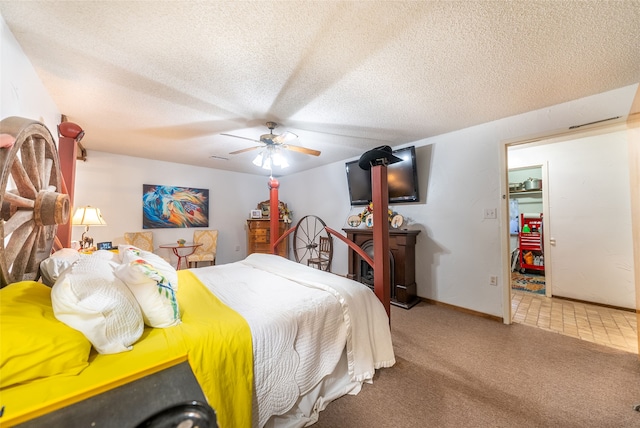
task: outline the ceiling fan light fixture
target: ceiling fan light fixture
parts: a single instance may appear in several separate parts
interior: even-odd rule
[[[268,170],[270,171],[272,168],[272,161],[270,156],[266,156],[263,161],[262,166],[263,169]]]
[[[261,151],[254,159],[252,163],[257,166],[262,167],[263,165],[263,155]]]
[[[288,141],[297,140],[298,136],[290,131],[286,131],[278,135],[273,134],[273,130],[278,124],[274,122],[267,122],[266,124],[269,129],[270,133],[261,135],[259,140],[231,134],[220,134],[223,135],[253,141],[262,145],[237,150],[230,153],[232,155],[239,154],[254,150],[259,149],[258,155],[253,159],[252,163],[257,166],[270,170],[274,165],[286,169],[289,165],[288,161],[283,154],[283,150],[292,151],[315,156],[320,156],[320,151],[290,144]]]
[[[271,154],[269,150],[263,150],[253,159],[252,163],[257,166],[267,170],[271,170],[272,160],[271,158]]]
[[[252,162],[255,165],[267,170],[271,170],[273,166],[277,166],[281,168],[285,168],[289,166],[289,165],[286,159],[280,152],[278,147],[273,146],[269,146],[259,152]]]
[[[273,149],[271,154],[271,158],[273,165],[278,166],[282,168],[285,168],[289,166],[289,165],[286,159],[280,152],[281,151],[277,149]]]

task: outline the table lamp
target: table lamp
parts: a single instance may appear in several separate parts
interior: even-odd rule
[[[81,239],[81,249],[87,249],[93,247],[93,239],[86,235],[90,226],[102,226],[106,225],[106,222],[102,216],[100,210],[97,208],[89,206],[77,208],[72,219],[72,225],[85,226],[85,230]]]

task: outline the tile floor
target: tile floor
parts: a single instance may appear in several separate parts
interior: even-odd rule
[[[512,289],[512,322],[533,326],[610,347],[638,354],[638,340],[637,315],[633,312],[614,309],[555,298],[551,298],[533,293]]]

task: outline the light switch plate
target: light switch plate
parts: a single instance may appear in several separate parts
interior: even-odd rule
[[[497,217],[497,209],[495,208],[485,208],[484,211],[484,218],[487,219],[496,219]]]

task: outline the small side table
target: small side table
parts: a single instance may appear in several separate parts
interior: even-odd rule
[[[182,269],[182,264],[184,260],[184,262],[186,267],[187,257],[195,252],[196,248],[202,246],[202,243],[186,243],[181,245],[177,243],[170,244],[163,244],[158,247],[162,248],[171,249],[178,259],[176,270]]]

